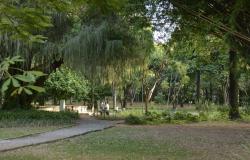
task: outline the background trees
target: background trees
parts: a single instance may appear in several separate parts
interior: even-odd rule
[[[56,100],[66,100],[72,98],[79,101],[88,99],[87,98],[87,97],[89,90],[88,82],[85,78],[85,77],[81,75],[66,67],[59,67],[55,72],[51,73],[47,80],[45,82],[45,86],[47,94],[52,97]]]
[[[242,86],[247,85],[246,79],[248,70],[249,32],[249,5],[246,0],[239,0],[234,2],[210,1],[183,1],[173,0],[165,1],[159,0],[97,1],[52,1],[48,0],[24,1],[16,1],[12,2],[4,0],[1,4],[0,31],[0,42],[1,60],[7,57],[19,55],[26,60],[22,63],[16,63],[14,67],[27,72],[38,70],[47,74],[48,76],[37,77],[33,85],[42,87],[49,75],[59,74],[56,70],[63,64],[71,69],[60,70],[63,82],[57,83],[57,79],[53,79],[50,84],[58,84],[68,82],[67,86],[73,86],[64,74],[76,80],[76,73],[69,74],[72,69],[79,71],[89,83],[90,91],[86,87],[84,91],[89,92],[89,100],[93,106],[105,95],[100,93],[110,87],[112,95],[114,108],[117,106],[117,97],[121,102],[121,106],[125,108],[128,101],[132,104],[135,99],[144,101],[146,105],[151,101],[160,97],[164,99],[162,102],[172,103],[174,108],[177,104],[192,103],[209,103],[230,104],[230,115],[232,119],[239,118],[238,101],[239,94],[247,96],[246,91]],[[163,47],[159,47],[159,39],[165,34],[158,35],[157,40],[153,40],[154,31],[162,29],[168,32],[169,41],[161,41]],[[29,97],[30,101],[23,101],[29,103],[34,100],[35,96]],[[13,70],[7,70],[14,75],[19,73]],[[2,78],[0,84],[4,84]],[[240,84],[237,83],[240,77]]]
[[[237,65],[239,56],[249,59],[248,58],[245,53],[247,53],[249,49],[249,20],[248,16],[249,4],[246,0],[241,0],[232,2],[220,1],[184,1],[180,2],[176,0],[172,0],[170,1],[155,1],[157,6],[161,8],[160,12],[157,17],[161,20],[162,19],[173,22],[176,26],[175,30],[179,30],[181,31],[187,28],[191,29],[190,32],[196,34],[204,34],[216,36],[218,38],[223,42],[222,44],[227,47],[227,52],[229,56],[229,93],[230,113],[230,117],[234,119],[239,117],[238,103],[237,99],[238,95],[238,70]]]

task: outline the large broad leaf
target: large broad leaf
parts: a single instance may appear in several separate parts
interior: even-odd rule
[[[19,56],[15,56],[11,58],[11,61],[16,62],[23,62],[24,60]]]
[[[14,96],[18,94],[18,92],[19,88],[15,89],[11,94],[11,96]]]
[[[10,78],[8,79],[4,82],[2,86],[1,91],[3,93],[8,90],[9,86],[11,82],[11,79]]]
[[[20,95],[22,93],[23,89],[23,87],[19,87],[21,88],[18,88],[18,92],[16,92]]]
[[[35,91],[40,92],[45,92],[45,89],[41,87],[32,85],[28,85],[27,88],[29,88]]]
[[[40,71],[26,71],[29,73],[34,75],[38,77],[44,76],[48,75]]]
[[[15,78],[21,81],[29,83],[34,82],[34,79],[30,77],[23,75],[17,75],[13,77],[15,77]]]
[[[26,88],[24,88],[24,92],[29,95],[32,95],[33,94],[32,91]]]
[[[14,87],[20,87],[20,85],[19,81],[14,78],[11,78],[12,83]]]
[[[25,74],[28,80],[29,78],[30,82],[35,82],[36,80],[36,76],[28,72],[25,73]]]

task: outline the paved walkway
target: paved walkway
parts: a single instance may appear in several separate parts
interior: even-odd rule
[[[83,117],[79,122],[79,124],[74,127],[61,129],[54,131],[38,134],[32,135],[30,136],[13,139],[7,140],[0,140],[0,152],[4,151],[11,150],[23,147],[28,146],[39,144],[56,141],[59,140],[67,138],[85,134],[91,132],[99,131],[108,128],[115,126],[118,122],[112,121],[97,120],[93,118],[89,117]]]

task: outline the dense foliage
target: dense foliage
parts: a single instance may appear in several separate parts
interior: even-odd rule
[[[62,68],[58,68],[55,72],[51,73],[45,83],[46,92],[51,96],[59,100],[64,99],[74,98],[77,100],[82,100],[86,99],[87,95],[89,91],[88,81],[86,80],[84,76],[82,76],[74,71],[66,67],[60,67]]]
[[[0,69],[0,73],[4,73],[6,77],[0,79],[3,91],[10,93],[2,96],[5,104],[16,103],[22,101],[21,105],[29,105],[36,99],[40,99],[32,91],[41,90],[45,83],[49,97],[60,99],[74,98],[78,100],[88,101],[93,108],[97,107],[98,101],[112,96],[113,107],[120,106],[126,109],[128,102],[132,105],[134,101],[145,103],[145,113],[149,111],[148,104],[152,101],[165,104],[173,104],[173,109],[191,104],[196,104],[198,109],[207,104],[217,104],[229,106],[229,118],[234,119],[240,118],[240,107],[249,106],[249,73],[249,39],[250,35],[249,28],[249,5],[248,0],[225,1],[217,0],[210,1],[200,0],[189,1],[167,0],[132,0],[120,1],[116,0],[74,1],[69,0],[59,1],[44,0],[26,1],[13,1],[3,0],[0,5],[0,22],[0,49],[1,53],[0,60],[18,55],[26,60],[11,65],[18,70],[8,69]],[[18,92],[19,96],[11,97]],[[63,64],[68,67],[60,68]],[[44,77],[42,72],[49,75]],[[22,90],[25,94],[20,94]]]

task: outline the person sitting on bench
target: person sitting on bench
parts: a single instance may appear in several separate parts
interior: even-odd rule
[[[105,105],[105,111],[104,109],[105,112],[104,113],[108,115],[109,115],[109,103],[107,101]]]

